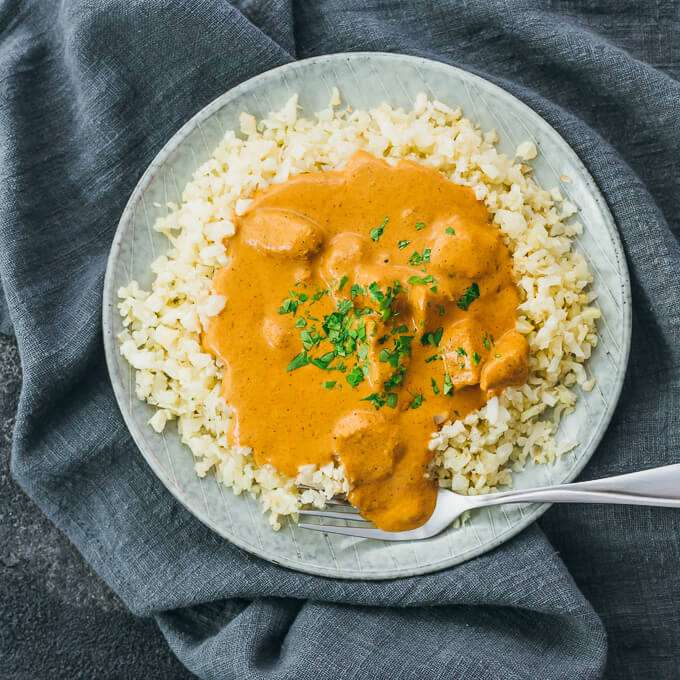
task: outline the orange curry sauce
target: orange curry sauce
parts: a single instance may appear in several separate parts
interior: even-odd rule
[[[436,498],[436,483],[426,475],[433,456],[427,443],[438,422],[457,419],[478,408],[505,387],[527,381],[527,341],[515,329],[519,296],[513,277],[511,255],[485,207],[470,188],[454,184],[438,172],[407,160],[393,166],[364,152],[356,152],[344,170],[300,175],[260,193],[236,223],[236,235],[226,242],[231,262],[217,273],[213,288],[228,300],[203,337],[204,346],[227,365],[221,393],[234,412],[231,436],[235,444],[252,447],[257,465],[269,464],[293,479],[302,465],[322,466],[336,459],[343,464],[352,489],[348,499],[382,530],[405,530],[423,524],[431,514]]]

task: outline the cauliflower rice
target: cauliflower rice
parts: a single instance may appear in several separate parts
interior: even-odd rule
[[[583,367],[597,341],[595,321],[600,315],[589,288],[592,278],[583,256],[571,250],[573,236],[582,232],[582,225],[571,218],[578,210],[555,189],[546,192],[534,182],[528,162],[538,154],[533,141],[520,143],[514,160],[496,152],[496,132],[482,132],[458,110],[420,94],[409,113],[384,104],[370,111],[339,110],[339,92],[335,89],[329,106],[310,120],[298,117],[297,95],[261,122],[245,112],[240,115],[240,136],[229,130],[209,160],[197,170],[183,192],[181,205],[169,204],[169,215],[158,220],[154,228],[168,237],[170,250],[150,265],[155,277],[151,291],[143,291],[135,280],[118,291],[124,328],[119,337],[121,353],[136,370],[136,395],[157,409],[148,424],[159,434],[170,420],[176,420],[179,434],[194,456],[196,472],[201,478],[210,472],[237,494],[247,491],[260,499],[273,529],[280,529],[280,516],[294,516],[305,503],[323,507],[328,497],[348,491],[342,467],[330,464],[321,469],[305,466],[296,479],[288,479],[269,466],[257,467],[249,448],[230,445],[227,435],[232,412],[219,395],[224,366],[201,347],[201,333],[226,302],[210,288],[216,271],[229,262],[226,244],[235,231],[231,216],[245,212],[255,192],[302,172],[318,172],[340,168],[358,148],[389,160],[409,159],[438,170],[454,182],[473,187],[478,198],[484,201],[510,248],[521,299],[517,329],[529,340],[529,380],[521,388],[510,388],[464,419],[445,423],[428,444],[434,455],[432,472],[440,486],[465,494],[487,493],[512,484],[512,473],[529,463],[548,463],[577,444],[553,440],[559,421],[574,409],[576,385],[586,391],[594,388]],[[314,487],[300,491],[295,484]]]

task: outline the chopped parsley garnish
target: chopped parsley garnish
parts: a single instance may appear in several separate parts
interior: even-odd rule
[[[463,347],[459,346],[456,350],[457,355],[460,356],[467,356],[467,353]]]
[[[317,291],[314,295],[311,296],[312,300],[317,301],[323,297],[323,295],[329,294],[329,291],[326,289],[325,289]]]
[[[500,358],[501,356],[501,354],[497,353],[495,354],[495,358]]]
[[[401,365],[392,375],[388,380],[384,382],[384,388],[388,391],[402,383],[403,379],[406,369]]]
[[[451,379],[449,374],[445,372],[444,383],[444,395],[449,396],[453,395],[453,387]]]
[[[372,393],[366,397],[361,399],[361,401],[368,401],[373,404],[373,405],[377,411],[386,403],[386,398],[384,394]]]
[[[439,327],[436,331],[426,333],[422,336],[421,341],[422,345],[425,346],[429,344],[435,346],[439,346],[442,336],[443,332],[443,328]]]
[[[483,343],[486,349],[490,351],[491,350],[491,346],[489,340],[489,338],[487,334],[485,334],[483,338]]]
[[[385,217],[383,221],[379,227],[370,230],[369,235],[371,239],[376,243],[382,235],[385,227],[389,221],[389,217]]]
[[[472,361],[475,366],[476,366],[480,363],[481,359],[481,355],[477,352],[473,352],[472,357]]]
[[[428,275],[424,277],[412,276],[407,279],[407,283],[415,285],[425,285],[433,283],[436,283],[436,281],[432,275]]]
[[[298,306],[298,302],[287,297],[283,302],[280,308],[277,310],[279,314],[285,314],[290,313],[295,314]]]
[[[419,230],[417,231],[424,229],[426,225],[422,222],[417,222],[415,225],[416,230]]]
[[[347,374],[346,378],[347,382],[354,388],[364,380],[364,375],[362,369],[357,365]]]
[[[416,336],[409,333],[409,325],[397,321],[400,312],[395,303],[406,289],[401,281],[395,279],[388,285],[374,281],[365,287],[356,283],[350,287],[348,276],[342,276],[337,286],[335,280],[328,289],[314,287],[315,293],[309,295],[291,290],[289,298],[282,302],[279,314],[293,314],[293,325],[300,332],[301,353],[291,360],[286,370],[291,371],[309,364],[327,372],[341,371],[349,385],[354,388],[366,381],[371,371],[371,361],[389,365],[392,371],[382,383],[382,391],[375,392],[360,400],[371,402],[376,409],[386,406],[396,409],[399,399],[398,388],[404,384],[408,360],[412,355],[412,343]],[[328,314],[320,313],[314,318],[310,313],[311,306],[325,295],[334,296],[335,309]],[[442,339],[443,331],[441,327],[425,333],[421,340],[423,344],[438,347]],[[418,408],[425,399],[424,395],[413,392],[409,408]],[[320,382],[322,389],[331,390],[343,386],[337,379]],[[408,283],[437,284],[433,276],[424,276],[411,279]],[[425,249],[413,259],[422,262],[430,262],[431,249]],[[350,291],[347,297],[335,297],[341,289]],[[443,356],[437,353],[425,361],[442,360]],[[442,388],[432,379],[432,388],[435,394]],[[357,296],[363,296],[363,305],[354,306]],[[385,228],[387,218],[379,228]],[[300,307],[304,304],[309,305],[305,310]],[[439,304],[440,314],[445,310]]]
[[[435,354],[425,359],[425,363],[429,363],[436,360],[441,359],[441,356],[437,354]]]
[[[446,233],[453,235],[456,233],[454,229],[450,227],[447,227],[445,231],[446,231]]]
[[[409,264],[416,266],[422,264],[426,262],[430,262],[431,252],[431,248],[425,248],[422,252],[422,254],[416,251],[409,257]]]
[[[398,241],[398,247],[400,250],[406,248],[410,243],[410,241],[408,240],[402,240]]]
[[[445,312],[445,309],[443,305],[438,304],[436,305],[435,305],[438,311],[440,316],[444,316]]]
[[[294,357],[287,367],[285,371],[289,372],[297,369],[310,363],[306,351],[303,352]]]
[[[365,295],[365,290],[358,284],[354,284],[351,288],[351,299],[354,300],[357,295]]]
[[[477,283],[472,283],[461,297],[457,302],[457,306],[463,310],[466,311],[472,302],[479,297],[480,293]]]
[[[337,302],[337,309],[341,314],[345,315],[353,308],[351,301],[347,299],[342,299]]]

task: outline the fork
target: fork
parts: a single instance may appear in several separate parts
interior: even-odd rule
[[[464,512],[481,508],[502,504],[544,502],[625,504],[680,508],[680,463],[632,473],[589,481],[510,491],[474,496],[464,496],[443,488],[438,489],[435,508],[429,519],[421,526],[408,531],[391,532],[360,525],[370,523],[345,501],[335,498],[327,502],[338,510],[300,510],[298,514],[310,517],[321,517],[358,522],[359,526],[349,526],[300,523],[300,527],[312,530],[380,540],[397,541],[426,539],[439,534]]]

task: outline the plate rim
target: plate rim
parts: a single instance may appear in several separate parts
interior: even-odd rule
[[[453,72],[461,79],[481,83],[495,94],[514,99],[520,110],[539,120],[564,144],[572,162],[582,174],[587,190],[605,218],[604,225],[612,241],[617,266],[620,272],[619,283],[622,288],[622,330],[621,360],[611,395],[597,429],[587,441],[586,446],[591,451],[579,458],[561,481],[566,484],[576,478],[593,456],[610,424],[621,395],[629,361],[632,332],[632,301],[630,275],[620,235],[608,203],[588,169],[571,146],[557,130],[537,112],[512,93],[491,81],[463,68],[434,59],[392,52],[361,51],[326,54],[290,62],[262,72],[242,82],[218,96],[188,119],[168,140],[149,163],[137,182],[126,203],[117,226],[107,259],[102,298],[102,332],[107,370],[117,404],[127,428],[137,448],[155,475],[175,498],[196,518],[216,533],[238,547],[268,562],[303,573],[339,579],[368,581],[396,579],[436,572],[461,563],[492,550],[522,531],[535,521],[550,507],[551,503],[531,504],[520,520],[482,545],[432,563],[365,574],[343,569],[303,563],[284,556],[273,557],[261,548],[227,532],[198,507],[194,507],[145,447],[150,446],[137,423],[124,405],[128,398],[122,380],[116,381],[115,353],[119,350],[113,329],[114,299],[114,266],[136,204],[146,190],[161,166],[194,129],[228,103],[247,91],[277,74],[306,68],[311,64],[378,57],[382,60],[400,62],[406,61],[430,69]]]

